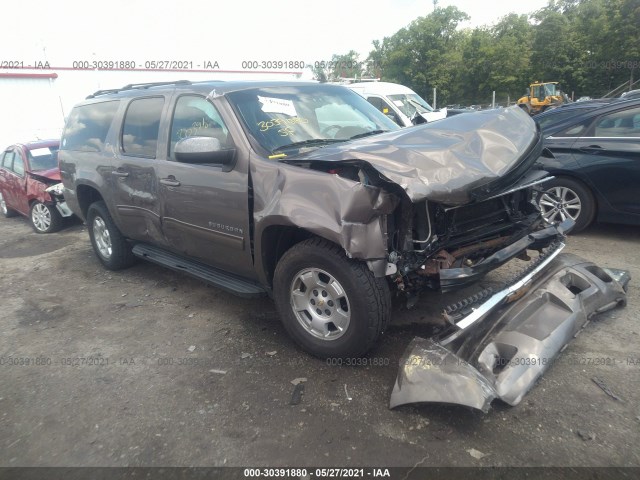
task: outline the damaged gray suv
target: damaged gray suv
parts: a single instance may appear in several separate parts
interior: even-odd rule
[[[181,271],[241,296],[272,295],[289,335],[308,352],[321,357],[361,356],[369,350],[390,322],[392,296],[405,296],[410,302],[420,290],[450,291],[473,283],[512,258],[528,259],[527,250],[542,252],[510,287],[501,292],[482,291],[447,308],[444,314],[450,325],[450,340],[523,291],[519,289],[546,267],[563,248],[563,231],[571,227],[571,219],[560,225],[545,223],[532,196],[548,174],[532,167],[543,148],[535,123],[517,107],[460,115],[436,123],[401,129],[356,93],[342,86],[297,82],[182,82],[164,84],[138,84],[94,93],[72,110],[63,134],[59,157],[66,201],[74,212],[86,221],[96,255],[106,268],[116,270],[129,266],[138,257]]]

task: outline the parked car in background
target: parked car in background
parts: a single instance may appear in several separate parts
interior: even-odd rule
[[[28,217],[36,233],[51,233],[60,229],[62,225],[62,219],[72,215],[64,200],[57,159],[59,144],[58,140],[41,141],[15,144],[7,148],[0,156],[0,210],[5,217],[11,217],[18,213]]]
[[[569,217],[575,220],[574,233],[586,228],[592,221],[632,224],[640,225],[640,197],[638,193],[640,185],[640,99],[627,101],[618,101],[592,108],[580,109],[574,108],[575,114],[543,129],[545,147],[552,152],[553,158],[540,157],[541,166],[557,178],[542,184],[544,192],[537,198],[544,217],[551,221],[561,221]]]
[[[620,98],[627,100],[635,99],[639,99],[640,97],[640,89],[635,89],[637,90],[632,90],[625,92],[620,95]]]
[[[590,100],[586,101],[564,104],[552,109],[549,109],[539,114],[534,117],[535,121],[539,124],[542,131],[548,130],[558,124],[570,121],[577,116],[609,104],[620,99],[606,98],[604,99]]]
[[[400,126],[405,127],[423,123],[428,123],[461,113],[470,111],[465,109],[435,109],[419,95],[408,87],[394,83],[374,81],[376,82],[356,82],[346,86],[362,96],[370,103]]]

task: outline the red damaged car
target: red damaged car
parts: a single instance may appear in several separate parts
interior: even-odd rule
[[[59,140],[47,140],[20,144],[16,144],[9,147],[0,155],[0,210],[5,217],[10,217],[18,213],[28,217],[36,233],[49,233],[57,231],[62,227],[63,217],[68,217],[72,215],[64,200],[63,191],[57,159]]]

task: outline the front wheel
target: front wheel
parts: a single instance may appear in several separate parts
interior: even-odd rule
[[[543,216],[550,222],[561,222],[571,217],[576,223],[569,233],[576,233],[587,227],[592,221],[595,215],[596,208],[594,196],[585,185],[573,179],[564,177],[558,177],[543,184],[545,191],[539,196],[538,203]]]
[[[105,267],[110,270],[119,270],[131,266],[135,261],[131,246],[116,226],[104,202],[99,201],[90,205],[87,214],[87,222],[91,243],[98,258]]]
[[[62,226],[62,217],[54,206],[45,204],[36,200],[31,206],[29,218],[34,231],[41,234],[52,233],[58,231]]]
[[[314,238],[299,243],[286,252],[278,264],[274,276],[274,295],[276,304],[285,327],[290,336],[306,351],[321,358],[335,357],[340,358],[362,356],[374,345],[388,324],[391,314],[391,302],[388,284],[384,278],[376,278],[364,262],[349,259],[339,247],[322,239]]]

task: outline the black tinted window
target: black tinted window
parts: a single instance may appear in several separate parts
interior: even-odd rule
[[[553,134],[553,137],[578,137],[585,136],[588,129],[592,122],[592,118],[589,118],[571,126],[557,133]]]
[[[133,156],[155,157],[156,153],[161,114],[165,99],[158,97],[152,98],[145,98],[132,101],[129,106],[125,115],[124,123],[122,133],[122,146],[123,152]]]
[[[581,109],[578,111],[570,109],[564,111],[554,110],[547,115],[538,118],[534,117],[539,124],[541,129],[544,130],[551,125],[556,124],[587,111],[587,109]]]
[[[640,137],[640,107],[637,107],[604,115],[596,121],[593,137]]]
[[[66,124],[61,143],[61,149],[66,150],[74,150],[98,152],[103,150],[108,132],[111,124],[119,105],[119,101],[111,101],[86,105],[75,107],[72,111]]]

